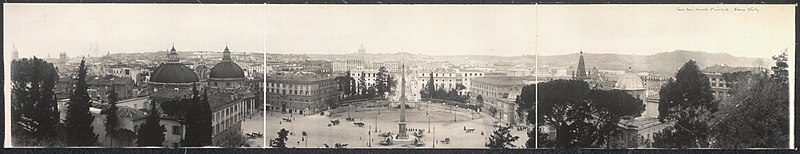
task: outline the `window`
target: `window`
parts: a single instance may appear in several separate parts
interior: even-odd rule
[[[180,126],[172,126],[172,134],[175,135],[181,135],[182,133],[182,127]]]
[[[226,86],[231,86],[230,82],[225,82],[226,84]]]

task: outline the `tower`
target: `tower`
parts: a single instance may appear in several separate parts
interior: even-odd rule
[[[232,59],[230,53],[231,55],[231,53],[227,45],[226,46],[224,50],[223,55],[223,56],[222,60],[225,61],[231,61]]]
[[[14,43],[12,46],[12,60],[18,59],[18,51]]]
[[[574,76],[575,79],[578,80],[584,80],[589,78],[586,71],[585,65],[584,58],[581,50],[580,55],[577,70],[575,75]]]
[[[400,98],[399,98],[401,102],[400,104],[401,112],[399,124],[399,131],[396,138],[399,139],[408,139],[408,135],[406,133],[406,126],[405,117],[406,113],[405,111],[406,105],[405,88],[406,84],[405,79],[405,67],[403,63],[401,71],[401,93]]]
[[[167,58],[168,58],[167,62],[175,63],[179,62],[178,55],[175,48],[174,49],[174,45],[173,45],[170,51],[167,52]]]

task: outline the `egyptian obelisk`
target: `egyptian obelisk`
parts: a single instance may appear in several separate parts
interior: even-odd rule
[[[405,66],[406,65],[402,64],[401,75],[402,73],[401,82],[401,93],[400,97],[401,105],[400,103],[401,112],[399,124],[399,132],[396,137],[398,139],[408,139],[408,135],[406,133],[406,126],[405,117],[406,113],[405,110],[406,106],[405,101],[406,103],[405,92]]]

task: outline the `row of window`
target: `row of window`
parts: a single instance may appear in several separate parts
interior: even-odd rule
[[[306,90],[321,87],[334,86],[336,83],[333,81],[328,81],[324,82],[320,82],[317,86],[310,84],[305,84],[301,85],[297,84],[288,84],[278,83],[268,82],[267,86],[271,88],[277,88],[296,89],[304,89]]]
[[[311,96],[326,93],[334,91],[334,89],[332,88],[328,88],[317,90],[309,90],[311,91],[305,90],[293,90],[279,89],[267,88],[267,91],[270,93],[276,93],[284,95],[294,95],[307,96]]]
[[[286,100],[290,101],[298,101],[302,102],[321,101],[326,100],[326,98],[331,99],[329,98],[336,97],[335,95],[328,95],[327,97],[323,96],[319,97],[314,97],[310,99],[298,99],[290,97],[290,98]],[[268,96],[268,99],[278,99],[284,96]]]

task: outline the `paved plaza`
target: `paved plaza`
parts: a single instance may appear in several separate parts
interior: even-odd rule
[[[261,133],[266,135],[263,131],[264,125],[263,127],[264,121],[263,114],[255,114],[253,118],[252,119],[248,119],[244,121],[241,123],[242,131],[243,135],[249,133]],[[265,146],[263,138],[252,138],[254,139],[249,139],[245,142],[251,146],[249,147],[261,147]]]
[[[279,129],[286,129],[293,133],[288,136],[287,147],[292,148],[325,148],[325,144],[333,148],[336,143],[348,144],[346,148],[401,148],[401,145],[393,145],[385,146],[378,143],[384,138],[378,135],[387,131],[397,133],[400,114],[399,109],[375,108],[361,108],[356,111],[338,113],[329,117],[317,114],[304,116],[295,114],[282,114],[278,112],[269,112],[266,121],[267,127],[264,135],[267,140],[276,138]],[[406,110],[407,129],[424,129],[424,136],[420,139],[426,144],[417,148],[456,148],[483,148],[494,128],[491,123],[497,120],[484,114],[479,114],[463,109],[453,111],[451,107],[439,105],[432,105],[427,109],[423,106]],[[512,131],[512,135],[521,137],[514,145],[523,146],[528,137],[525,131]],[[335,119],[339,119],[342,123],[332,126],[327,126]],[[363,127],[356,126],[353,122],[364,122]],[[356,121],[345,121],[349,114]],[[466,133],[465,128],[474,128],[474,132]],[[446,138],[450,138],[450,144],[441,143]],[[283,118],[293,119],[292,123],[283,121]],[[301,136],[303,131],[307,133],[306,137]]]

